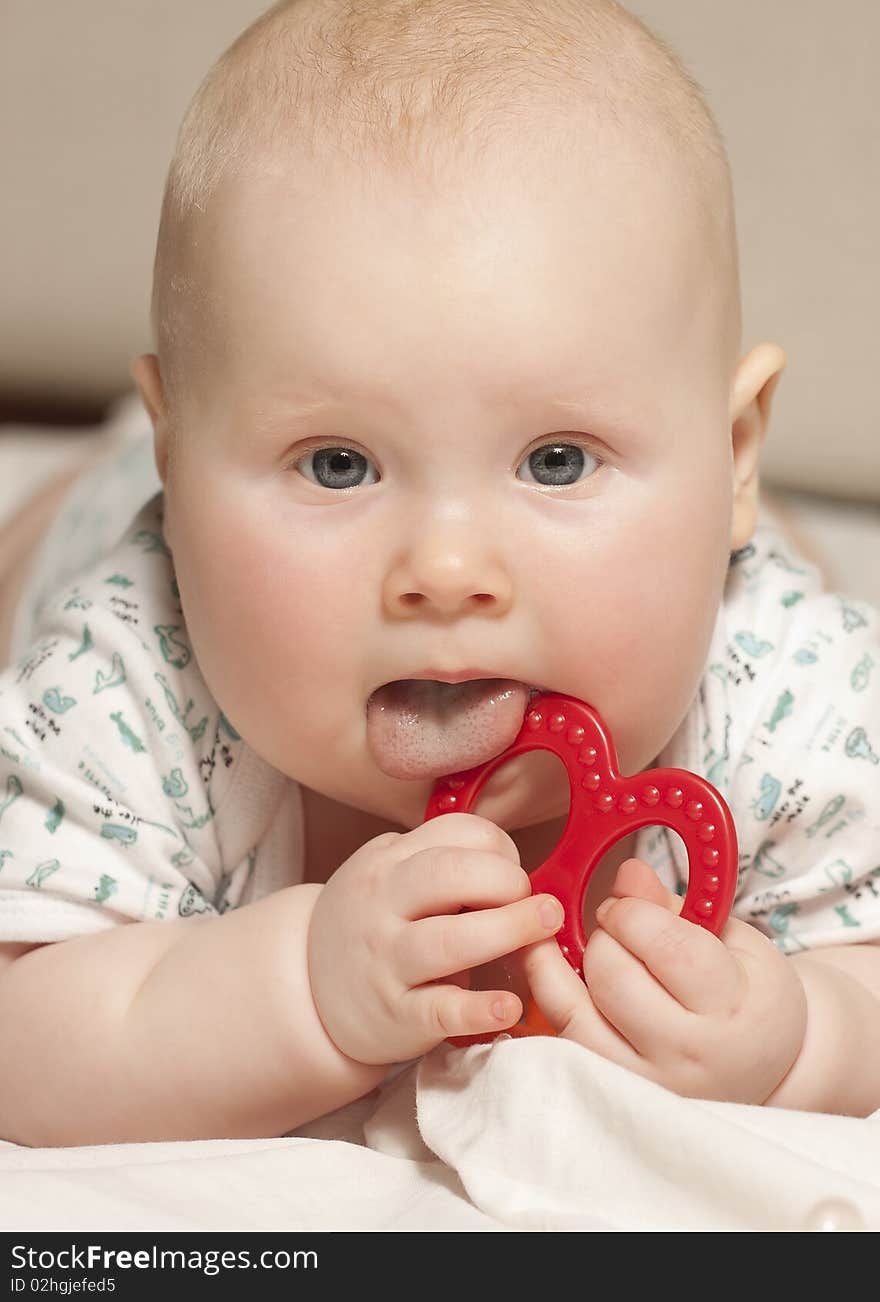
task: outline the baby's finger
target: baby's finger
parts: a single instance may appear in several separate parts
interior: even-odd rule
[[[636,858],[630,858],[619,865],[611,893],[615,897],[635,897],[658,904],[675,913],[681,913],[683,900],[664,887],[654,870],[643,861]]]
[[[449,916],[425,918],[407,925],[398,943],[396,965],[400,980],[412,987],[487,963],[555,933],[563,922],[562,907],[553,895],[539,895],[501,907]]]
[[[440,914],[454,914],[464,907],[475,909],[494,908],[527,898],[532,891],[528,875],[519,865],[492,851],[438,845],[420,851],[397,864],[389,883],[389,903],[400,917],[416,920]]]
[[[520,858],[518,848],[510,835],[494,822],[474,814],[449,813],[428,820],[398,837],[401,855],[411,855],[432,847],[456,847],[469,850],[481,850],[499,854],[519,866]]]
[[[659,1064],[669,1057],[670,1045],[680,1044],[689,1033],[696,1016],[677,1001],[654,977],[643,962],[600,927],[591,937],[584,954],[584,975],[591,998],[599,1014],[607,1020],[641,1057]]]
[[[467,991],[453,985],[438,984],[410,990],[403,996],[402,1015],[410,1025],[422,1025],[426,1034],[426,1048],[444,1038],[499,1032],[516,1024],[522,1016],[522,1003],[516,995],[509,991]]]
[[[525,947],[517,957],[532,994],[542,1014],[558,1034],[563,1034],[580,1013],[583,1005],[592,1005],[584,984],[563,956],[556,941],[545,941]]]
[[[541,1013],[559,1035],[572,1040],[614,1062],[643,1075],[651,1075],[650,1069],[634,1047],[603,1015],[592,999],[584,983],[567,962],[555,941],[546,941],[528,946],[518,957],[528,980],[531,993]]]
[[[730,1013],[739,1005],[744,977],[742,967],[723,942],[705,929],[672,914],[667,908],[636,898],[617,899],[610,896],[595,912],[599,926],[635,957],[674,999],[685,1008],[696,1013]]]

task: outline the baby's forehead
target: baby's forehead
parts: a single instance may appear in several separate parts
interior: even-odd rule
[[[364,408],[360,394],[395,391],[412,411],[433,391],[445,405],[447,376],[455,374],[462,408],[469,393],[498,408],[507,401],[519,411],[530,397],[575,398],[587,375],[608,406],[632,406],[632,394],[657,386],[661,365],[675,384],[689,367],[717,372],[721,348],[715,304],[704,297],[717,283],[684,220],[674,186],[653,184],[635,197],[636,159],[622,160],[620,152],[588,173],[584,167],[551,168],[540,158],[533,173],[526,168],[450,175],[448,185],[429,193],[422,178],[372,172],[367,179],[346,169],[264,169],[227,186],[213,212],[212,238],[197,243],[208,262],[202,272],[215,293],[208,329],[217,333],[217,371],[227,375],[230,357],[243,386],[289,388],[284,377],[302,371],[318,394],[338,388],[353,396],[349,406]],[[560,412],[558,428],[566,428],[575,416]]]
[[[230,292],[274,291],[279,279],[300,280],[304,291],[321,292],[316,278],[330,271],[338,281],[344,275],[380,290],[377,273],[425,277],[453,292],[477,285],[503,262],[506,275],[537,295],[579,289],[593,298],[582,307],[591,312],[597,297],[638,291],[642,299],[680,293],[691,280],[719,279],[723,249],[701,204],[695,201],[670,160],[658,160],[643,145],[598,138],[562,159],[543,152],[539,140],[525,141],[481,164],[459,159],[442,173],[379,166],[357,167],[328,155],[320,167],[286,153],[225,182],[211,205],[206,237],[195,242],[207,257],[203,271]]]

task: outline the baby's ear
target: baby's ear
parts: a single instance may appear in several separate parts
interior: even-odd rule
[[[782,349],[774,343],[763,343],[751,350],[739,363],[732,387],[730,416],[734,472],[734,498],[730,550],[735,551],[746,546],[751,539],[757,522],[760,454],[769,422],[773,396],[787,359]]]
[[[129,372],[137,387],[141,400],[153,426],[154,434],[154,452],[157,469],[163,485],[166,481],[169,446],[169,435],[165,399],[158,358],[155,354],[144,354],[134,359],[130,364]]]

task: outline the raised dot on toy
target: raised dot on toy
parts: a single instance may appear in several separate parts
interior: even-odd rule
[[[550,857],[531,873],[532,893],[551,893],[560,900],[566,917],[556,939],[565,958],[582,979],[584,944],[583,904],[589,878],[608,849],[623,836],[645,826],[662,824],[680,835],[688,856],[689,878],[680,916],[719,935],[732,907],[737,880],[738,846],[732,814],[718,791],[701,776],[682,769],[654,769],[628,777],[621,776],[611,732],[596,710],[576,698],[548,693],[533,699],[517,738],[505,751],[481,766],[437,780],[426,808],[425,820],[450,812],[472,813],[477,798],[490,777],[507,762],[528,751],[544,748],[559,757],[567,770],[571,792],[569,815],[563,835]],[[532,1000],[521,1023],[501,1033],[512,1037],[553,1033]],[[455,1045],[491,1042],[495,1034],[450,1038]]]

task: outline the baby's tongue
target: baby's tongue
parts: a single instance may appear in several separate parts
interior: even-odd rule
[[[427,680],[397,680],[373,692],[367,704],[367,741],[376,764],[386,775],[401,779],[432,779],[474,767],[496,756],[511,744],[521,729],[530,691],[524,683],[508,679],[494,678],[450,684]]]

